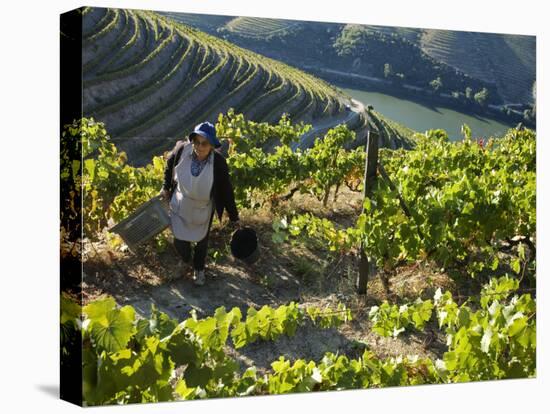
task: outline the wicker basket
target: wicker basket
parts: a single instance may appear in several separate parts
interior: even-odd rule
[[[129,216],[111,228],[109,231],[119,234],[131,250],[135,252],[137,246],[149,240],[167,228],[170,224],[170,218],[163,202],[161,201],[159,195],[141,205],[138,209]]]

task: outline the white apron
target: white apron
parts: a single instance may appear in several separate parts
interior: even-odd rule
[[[213,180],[213,152],[209,156],[209,160],[201,172],[197,177],[192,176],[191,171],[192,158],[191,160],[192,145],[188,145],[183,149],[179,162],[174,169],[174,175],[177,185],[170,202],[170,210],[171,226],[174,237],[181,240],[197,242],[203,239],[207,233],[212,212],[213,212],[213,203],[210,197]]]

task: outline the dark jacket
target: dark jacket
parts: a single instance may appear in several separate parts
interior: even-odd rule
[[[238,221],[239,217],[235,202],[233,188],[230,179],[228,166],[226,161],[222,154],[214,149],[213,182],[211,193],[211,197],[214,201],[215,207],[219,220],[221,221],[224,209],[228,212],[229,217],[231,221]],[[163,189],[168,190],[171,196],[177,185],[173,177],[173,170],[180,158],[183,148],[191,143],[185,141],[178,141],[168,157],[166,163],[164,174],[164,178]]]

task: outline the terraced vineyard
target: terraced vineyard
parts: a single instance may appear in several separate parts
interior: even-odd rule
[[[424,30],[420,40],[420,46],[427,54],[476,78],[496,83],[499,93],[506,102],[532,102],[531,91],[532,85],[535,80],[536,41],[534,36],[524,36],[438,30]]]
[[[159,14],[170,18],[185,25],[193,27],[205,32],[210,33],[216,32],[219,27],[223,26],[235,17],[229,16],[209,15],[188,13],[166,12],[158,12]]]
[[[206,118],[214,122],[219,114],[233,108],[253,120],[275,122],[286,112],[294,121],[314,122],[340,116],[345,112],[344,104],[349,99],[327,83],[290,66],[262,56],[153,12],[134,10],[86,8],[83,14],[83,46],[84,114],[103,122],[109,127],[113,137],[129,154],[130,158],[151,156],[171,147],[175,138],[184,135],[195,125]],[[269,30],[278,30],[273,24]]]
[[[529,36],[401,27],[359,25],[369,33],[382,35],[390,41],[386,46],[387,52],[382,59],[369,59],[368,64],[374,67],[380,67],[387,62],[390,56],[402,54],[402,39],[414,45],[422,52],[432,58],[437,65],[451,66],[451,71],[447,74],[455,85],[453,74],[459,77],[466,75],[476,81],[483,81],[489,89],[496,84],[496,91],[504,103],[517,103],[528,104],[533,101],[531,93],[535,78],[536,40],[534,36]],[[280,20],[263,18],[218,16],[206,15],[199,20],[194,14],[172,13],[170,17],[210,33],[223,36],[240,45],[279,59],[289,55],[294,59],[301,55],[305,59],[309,59],[309,66],[317,64],[341,70],[346,70],[340,64],[340,59],[333,55],[333,36],[347,29],[345,24]],[[474,86],[473,81],[469,81],[471,87],[477,90],[481,89],[480,85]],[[294,47],[297,40],[302,48]]]
[[[371,129],[376,131],[380,137],[382,146],[395,149],[401,146],[405,148],[411,148],[415,146],[412,137],[416,132],[407,127],[402,125],[383,116],[382,114],[375,111],[369,111],[369,120]]]
[[[436,71],[442,68],[442,73],[427,73],[426,68],[418,69],[420,75],[405,69],[400,69],[407,77],[408,83],[414,83],[415,76],[421,78],[420,87],[443,73],[448,78],[442,83],[450,88],[446,93],[464,92],[466,85],[476,90],[487,87],[495,99],[494,103],[517,103],[528,104],[533,101],[531,93],[535,77],[536,41],[534,36],[528,36],[400,27],[364,25],[354,25],[362,27],[370,35],[381,35],[386,41],[384,54],[380,56],[370,56],[366,61],[372,76],[382,76],[375,71],[392,60],[392,56],[412,59],[414,54],[417,60],[432,60]],[[339,70],[349,70],[350,62],[334,54],[334,36],[341,36],[348,24],[295,21],[249,17],[236,17],[205,15],[200,20],[194,14],[172,13],[169,17],[227,39],[239,45],[286,62],[307,61],[309,66],[319,65]],[[404,56],[403,48],[409,50]],[[411,44],[415,46],[414,50],[409,49]]]
[[[264,18],[246,17],[238,17],[231,20],[224,25],[223,29],[230,32],[246,38],[264,39],[275,36],[285,36],[288,34],[300,29],[302,25],[301,22],[288,20]]]

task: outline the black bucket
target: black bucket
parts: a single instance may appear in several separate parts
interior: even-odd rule
[[[249,227],[245,227],[235,231],[232,236],[230,244],[231,252],[234,257],[248,264],[251,264],[257,261],[260,255],[257,236],[255,231]]]

